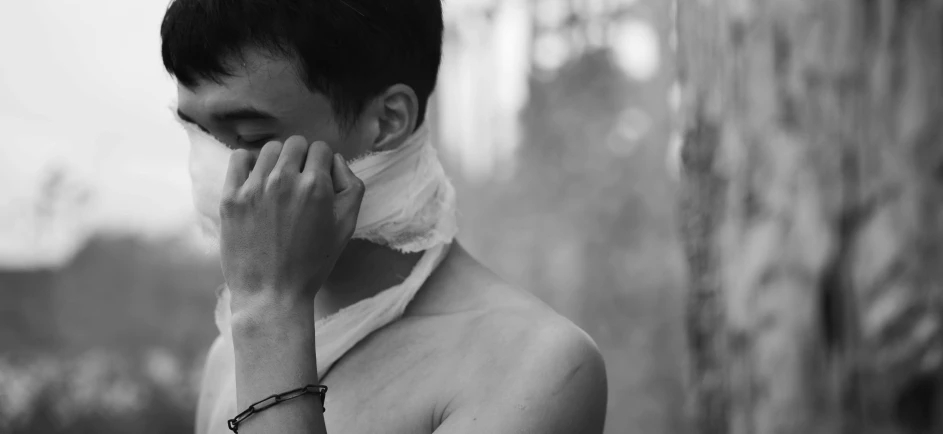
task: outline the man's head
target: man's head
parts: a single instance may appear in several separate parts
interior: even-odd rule
[[[422,123],[428,97],[434,89],[440,63],[443,26],[440,0],[174,0],[167,9],[161,29],[163,62],[167,71],[178,79],[178,106],[181,117],[200,126],[230,147],[257,150],[269,140],[281,141],[298,133],[310,141],[325,141],[348,159],[369,151],[396,147]]]

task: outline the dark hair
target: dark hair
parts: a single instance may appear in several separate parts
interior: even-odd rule
[[[309,90],[323,93],[330,99],[334,113],[346,127],[352,126],[367,102],[394,84],[402,83],[411,87],[419,98],[419,118],[417,124],[422,123],[427,101],[435,86],[441,58],[443,25],[441,0],[172,0],[161,24],[162,56],[165,69],[185,86],[192,87],[201,79],[218,82],[233,73],[227,66],[227,59],[243,56],[246,48],[255,47],[296,61],[301,76]]]

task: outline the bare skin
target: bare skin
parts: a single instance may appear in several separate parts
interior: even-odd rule
[[[387,433],[602,433],[606,407],[606,369],[596,346],[586,334],[531,295],[504,283],[457,245],[423,287],[402,318],[373,334],[341,358],[324,378],[317,378],[313,333],[315,317],[323,317],[400,282],[418,258],[363,242],[348,242],[359,201],[355,176],[332,153],[350,158],[372,150],[393,149],[415,130],[418,110],[416,97],[410,88],[396,84],[365,107],[353,130],[344,132],[332,115],[327,99],[304,88],[290,61],[249,51],[246,66],[220,84],[205,83],[195,89],[179,88],[181,117],[200,125],[231,147],[243,149],[231,162],[226,197],[243,197],[223,217],[223,270],[233,295],[233,344],[217,340],[211,348],[201,389],[197,426],[198,433],[223,434],[232,409],[219,407],[221,396],[237,395],[239,409],[274,392],[316,382],[330,387],[323,415],[316,397],[303,397],[254,416],[239,432]],[[263,118],[219,116],[246,105],[271,114]],[[269,189],[268,173],[282,174],[284,189]],[[245,200],[243,187],[256,190],[255,199]],[[299,134],[327,142],[311,145]],[[293,228],[286,233],[265,228]],[[271,200],[279,194],[291,200]]]
[[[322,383],[329,387],[324,416],[328,433],[353,433],[518,432],[467,428],[479,423],[534,423],[554,415],[550,420],[562,420],[555,430],[533,430],[521,432],[574,432],[601,433],[606,409],[605,369],[591,340],[569,321],[554,312],[531,294],[508,285],[482,266],[459,245],[454,245],[451,253],[409,306],[403,318],[378,331],[356,346],[335,364]],[[225,418],[233,417],[226,412],[213,416],[206,403],[214,401],[213,396],[234,387],[232,347],[217,338],[208,357],[197,422],[197,433],[221,434],[226,433]],[[523,379],[539,382],[538,387],[572,388],[558,395],[560,408],[552,404],[536,405],[507,396],[508,385]],[[532,365],[562,363],[546,369],[562,371],[582,366],[571,378],[539,378],[528,370]],[[482,414],[501,413],[489,420],[476,420],[469,410],[477,408]],[[560,353],[567,353],[563,358],[583,358],[582,362],[556,360]],[[454,425],[454,431],[444,431]]]

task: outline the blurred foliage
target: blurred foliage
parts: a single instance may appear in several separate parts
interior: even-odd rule
[[[99,237],[90,242],[69,266],[57,271],[0,271],[0,433],[191,432],[198,382],[204,354],[216,332],[211,313],[216,301],[213,289],[223,280],[216,259],[197,256],[180,240],[145,240],[130,238]]]
[[[126,432],[147,433],[192,432],[193,409],[199,370],[182,371],[175,356],[167,352],[133,355],[129,352],[118,354],[102,351],[89,351],[77,357],[67,358],[33,357],[23,366],[0,364],[0,384],[2,388],[4,418],[0,419],[0,433],[59,433]]]

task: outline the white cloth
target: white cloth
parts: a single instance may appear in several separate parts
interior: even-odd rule
[[[316,342],[319,379],[324,376],[343,355],[368,335],[399,318],[418,291],[445,257],[457,232],[454,189],[444,172],[431,143],[428,126],[422,126],[404,143],[394,150],[371,154],[350,163],[353,171],[365,183],[366,191],[353,238],[367,240],[405,252],[425,251],[408,277],[401,283],[316,322]],[[190,168],[194,200],[210,248],[218,249],[219,223],[218,205],[231,151],[213,137],[183,122],[191,143]],[[234,416],[236,412],[235,379],[231,378],[224,384],[206,385],[218,392],[218,401],[207,406],[212,411],[210,427],[225,427],[225,420],[215,420]],[[219,291],[215,317],[222,338],[231,342],[229,292],[225,286]]]

